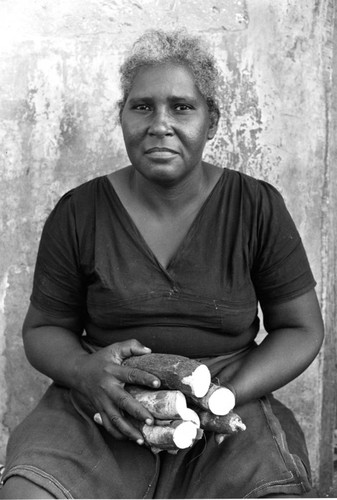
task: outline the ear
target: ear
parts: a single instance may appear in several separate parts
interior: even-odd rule
[[[218,109],[213,109],[210,113],[210,124],[207,137],[209,139],[207,140],[212,140],[214,137],[217,131],[219,119],[220,117],[220,113]]]

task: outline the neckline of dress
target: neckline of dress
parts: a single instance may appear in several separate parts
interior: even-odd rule
[[[138,243],[141,242],[142,247],[151,260],[155,262],[166,275],[172,280],[172,276],[170,276],[169,271],[177,259],[183,252],[183,250],[191,239],[194,233],[198,221],[202,216],[207,206],[227,175],[227,169],[224,168],[221,174],[200,207],[187,230],[181,241],[166,266],[161,263],[143,236],[128,210],[121,199],[109,178],[109,174],[104,175],[103,178],[107,182],[116,202],[120,208],[123,214],[134,234]]]

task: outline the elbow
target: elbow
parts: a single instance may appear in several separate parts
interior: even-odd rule
[[[309,360],[310,362],[314,360],[319,353],[323,344],[325,335],[324,325],[321,319],[319,321],[315,322],[315,324],[308,327],[304,329],[304,340],[308,354]]]
[[[316,353],[315,356],[318,354],[323,344],[325,336],[325,330],[323,321],[322,318],[320,322],[315,329],[314,340],[314,345],[316,349]]]
[[[34,328],[30,328],[24,325],[22,329],[22,334],[23,344],[25,355],[30,364],[35,368],[36,368],[35,356],[34,354],[36,349],[34,343],[35,345],[34,338],[35,340]]]

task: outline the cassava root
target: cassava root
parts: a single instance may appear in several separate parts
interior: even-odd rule
[[[151,450],[155,453],[162,451],[186,449],[192,447],[195,442],[201,438],[200,429],[192,422],[188,422],[180,420],[172,420],[169,425],[161,426],[155,425],[151,426],[140,422],[136,424],[142,434],[147,445],[150,446]]]
[[[225,415],[234,408],[235,404],[235,397],[232,391],[225,387],[211,383],[208,391],[203,397],[199,398],[192,395],[188,397],[198,406],[202,408],[211,412],[216,415]]]
[[[231,411],[227,414],[222,416],[214,415],[207,411],[199,411],[198,413],[199,415],[201,426],[204,430],[208,431],[212,431],[218,434],[225,434],[223,435],[234,434],[246,430],[246,427],[239,415]]]
[[[166,354],[159,354],[153,353],[140,356],[133,356],[127,359],[123,363],[124,365],[146,371],[158,377],[162,383],[162,387],[174,390],[179,390],[185,394],[199,397],[203,397],[207,392],[211,383],[211,377],[210,372],[207,366],[195,360],[182,356]]]
[[[196,441],[202,438],[204,430],[213,432],[215,440],[219,444],[228,436],[247,429],[245,425],[237,414],[232,411],[235,405],[235,396],[230,389],[211,382],[211,375],[207,366],[197,361],[183,356],[153,353],[140,356],[134,356],[124,360],[123,365],[151,373],[160,379],[162,390],[149,389],[134,385],[126,385],[125,389],[154,416],[154,425],[149,425],[136,419],[130,419],[142,434],[145,442],[154,454],[164,450],[175,455],[179,450],[191,448]],[[95,421],[102,425],[101,415],[98,413],[93,416]],[[191,403],[192,408],[187,407],[187,403]]]
[[[183,393],[177,390],[157,390],[145,389],[139,386],[128,385],[124,388],[156,418],[164,421],[177,419],[194,422],[200,428],[200,420],[196,412],[187,407],[186,399]]]

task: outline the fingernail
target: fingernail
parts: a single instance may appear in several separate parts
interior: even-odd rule
[[[149,418],[148,417],[145,421],[146,424],[148,425],[152,425],[153,424],[153,420]]]
[[[151,352],[151,349],[147,347],[144,347],[144,350],[148,352]]]
[[[144,440],[140,439],[136,439],[138,440],[136,441],[138,445],[143,445],[144,444]]]
[[[161,384],[157,381],[155,381],[151,384],[155,387],[157,387]]]
[[[223,435],[218,435],[217,438],[217,444],[220,445],[221,445],[224,440],[225,440],[225,436]]]
[[[97,424],[102,425],[103,425],[102,417],[101,417],[100,413],[96,413],[93,418],[93,419]]]

